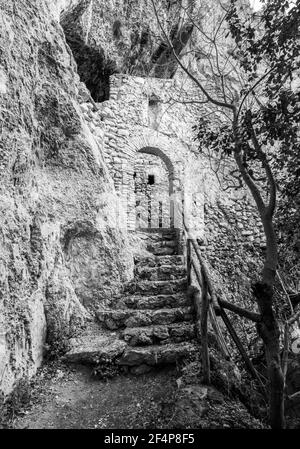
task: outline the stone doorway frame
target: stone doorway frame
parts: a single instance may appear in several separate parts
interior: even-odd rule
[[[157,147],[151,146],[145,146],[138,149],[136,153],[142,153],[152,155],[160,158],[164,163],[167,169],[168,173],[169,187],[170,209],[170,228],[176,228],[181,221],[178,214],[179,210],[177,202],[181,197],[180,191],[179,180],[178,174],[175,167],[173,163],[167,154],[161,149]],[[131,162],[131,172],[133,173],[128,173],[130,178],[132,179],[132,183],[129,182],[128,189],[128,205],[132,205],[128,210],[128,229],[133,230],[137,229],[133,225],[135,222],[135,205],[134,182],[133,176],[134,170],[134,158]],[[131,216],[134,212],[134,218]]]

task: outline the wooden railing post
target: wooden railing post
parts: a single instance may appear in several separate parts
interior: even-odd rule
[[[211,303],[209,306],[209,314],[212,327],[220,349],[224,356],[227,360],[230,360],[230,354],[227,348],[226,342],[225,340],[216,316],[215,311]]]
[[[247,354],[241,341],[231,323],[230,320],[225,311],[221,306],[220,309],[220,317],[221,315],[223,321],[226,326],[228,331],[243,359],[249,372],[258,382],[260,386],[262,392],[265,394],[265,389],[263,384],[259,376]]]
[[[197,320],[200,324],[201,351],[203,370],[203,379],[206,384],[210,384],[210,364],[209,360],[208,339],[208,313],[209,307],[208,288],[207,284],[204,279],[201,272],[197,266],[192,259],[191,262],[192,268],[194,269],[199,286],[201,290],[202,295],[200,300],[199,294],[195,294],[195,298],[194,298]]]
[[[218,322],[216,314],[221,317],[228,331],[243,359],[249,372],[258,382],[261,390],[264,395],[266,394],[264,386],[258,373],[255,369],[244,347],[222,305],[228,308],[241,311],[240,307],[231,305],[224,300],[218,300],[212,281],[210,277],[208,268],[201,254],[197,241],[193,238],[188,238],[189,230],[185,223],[184,215],[182,211],[184,230],[186,234],[187,260],[187,272],[188,286],[191,282],[191,272],[193,268],[196,275],[197,281],[202,293],[202,298],[200,299],[199,292],[194,294],[194,301],[197,319],[197,332],[200,333],[201,343],[201,350],[204,382],[210,384],[210,364],[208,344],[208,317],[210,316],[212,326],[217,338],[219,346],[227,359],[231,358],[223,335]],[[200,267],[196,264],[192,255],[193,250],[197,257]],[[257,321],[257,314],[251,312],[252,320]],[[245,316],[249,316],[249,312],[243,312]],[[296,314],[296,320],[299,314]]]
[[[186,254],[187,260],[186,259],[187,266],[187,283],[189,287],[191,284],[191,243],[189,238],[187,237],[186,243],[187,255]]]
[[[203,382],[209,385],[211,381],[210,374],[210,364],[208,344],[208,317],[209,303],[207,283],[203,280],[202,291],[202,300],[201,323],[201,337],[202,353],[203,375]]]
[[[197,242],[193,239],[191,240],[193,247],[193,248],[198,259],[200,265],[208,286],[208,290],[211,298],[212,304],[217,314],[218,314],[219,309],[220,307],[217,300],[214,288],[212,284],[206,264],[201,255]]]

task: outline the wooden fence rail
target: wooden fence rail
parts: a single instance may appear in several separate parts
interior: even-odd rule
[[[211,379],[210,370],[210,364],[208,338],[208,320],[210,319],[213,330],[219,346],[226,359],[230,359],[230,354],[227,347],[225,339],[218,322],[217,316],[220,316],[225,325],[243,360],[248,371],[251,375],[258,383],[262,392],[265,393],[265,388],[259,375],[252,363],[225,310],[225,308],[234,312],[241,312],[241,308],[217,297],[206,263],[201,254],[198,243],[195,239],[190,237],[190,233],[183,216],[184,233],[186,246],[186,256],[187,276],[188,284],[191,285],[192,273],[194,270],[201,295],[198,293],[194,294],[194,304],[196,312],[197,325],[197,329],[200,329],[199,336],[201,340],[201,354],[203,369],[203,379],[205,383],[209,384]],[[253,312],[247,312],[246,318],[251,318],[254,322],[259,322],[259,315]],[[193,252],[196,256],[196,261],[193,255]]]

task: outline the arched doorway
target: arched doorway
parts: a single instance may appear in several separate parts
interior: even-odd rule
[[[163,228],[174,228],[174,167],[168,156],[158,148],[146,147],[139,150],[134,161],[134,171],[133,175],[134,181],[135,205],[135,217],[136,229]]]

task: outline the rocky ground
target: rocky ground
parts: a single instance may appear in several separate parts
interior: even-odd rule
[[[43,367],[29,387],[24,384],[19,388],[19,394],[8,405],[2,416],[1,428],[30,429],[115,429],[126,428],[137,429],[150,428],[179,429],[198,428],[202,429],[213,428],[263,428],[262,424],[251,416],[241,403],[227,397],[214,388],[195,383],[189,384],[188,378],[192,368],[187,365],[180,370],[167,367],[139,376],[123,374],[110,379],[100,379],[92,375],[90,368],[83,366],[68,367],[63,364],[56,363]]]

